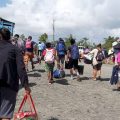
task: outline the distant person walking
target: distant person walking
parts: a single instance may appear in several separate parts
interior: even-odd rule
[[[14,111],[16,102],[16,97],[18,92],[19,86],[19,80],[20,78],[21,82],[22,85],[25,89],[28,94],[30,92],[30,88],[28,86],[28,78],[26,73],[22,55],[19,49],[15,46],[10,43],[10,31],[8,29],[4,28],[3,28],[1,29],[0,30],[0,64],[0,120],[11,120],[13,116]]]
[[[102,62],[105,57],[104,56],[103,51],[102,53],[102,48],[101,44],[98,44],[96,48],[91,51],[90,53],[93,54],[93,60],[92,64],[93,66],[93,80],[97,80],[97,75],[98,73],[98,78],[101,79],[101,72]]]
[[[66,47],[63,39],[61,38],[59,38],[59,40],[56,46],[56,49],[57,53],[56,51],[57,57],[57,67],[58,69],[62,69],[63,71],[64,67],[64,64],[66,52]]]
[[[15,44],[20,50],[24,55],[25,49],[25,42],[20,38],[18,34],[15,34],[14,36]]]
[[[71,41],[71,45],[68,49],[67,54],[67,62],[69,62],[70,72],[71,78],[73,81],[73,70],[75,70],[77,77],[78,82],[80,80],[80,76],[78,70],[78,62],[80,57],[79,53],[79,49],[75,42],[75,39],[71,39],[70,43]]]
[[[38,56],[42,56],[42,53],[45,49],[45,44],[43,42],[39,42],[38,47]]]
[[[32,41],[32,36],[29,36],[25,44],[25,49],[26,47],[24,59],[25,58],[27,59],[25,63],[26,63],[26,69],[28,72],[28,61],[30,60],[31,61],[32,69],[34,69],[33,56],[34,58],[34,46],[35,42]],[[28,58],[26,58],[26,57],[27,57]]]

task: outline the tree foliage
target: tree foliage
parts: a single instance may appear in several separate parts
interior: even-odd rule
[[[83,39],[79,39],[81,40],[76,43],[80,46],[82,46],[92,48],[95,46],[94,43],[90,42],[89,38],[85,37],[81,38]]]
[[[120,38],[116,37],[109,36],[106,38],[104,38],[104,42],[103,47],[104,47],[108,50],[112,47],[112,43],[116,40]]]
[[[23,34],[21,34],[20,37],[22,40],[25,40],[25,35]]]
[[[71,45],[70,40],[73,39],[73,35],[71,33],[68,38],[65,38],[65,43],[67,47]]]
[[[88,42],[89,39],[85,37],[83,38],[79,41],[78,40],[78,45],[83,46],[88,46],[89,45]]]
[[[48,38],[48,35],[45,33],[43,34],[39,37],[39,41],[42,42],[46,43]]]

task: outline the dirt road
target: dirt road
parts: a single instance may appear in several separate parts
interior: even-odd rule
[[[67,74],[66,78],[57,80],[54,84],[50,85],[48,83],[47,79],[47,75],[44,71],[43,67],[43,63],[41,66],[36,65],[36,70],[28,73],[30,84],[32,91],[32,95],[34,99],[36,107],[38,112],[39,118],[39,120],[120,120],[120,92],[112,90],[116,87],[114,86],[110,86],[109,81],[109,79],[111,75],[112,66],[108,65],[103,65],[102,72],[102,81],[94,81],[90,79],[92,71],[92,69],[91,65],[85,65],[84,75],[81,76],[82,82],[79,82],[75,80],[77,79],[71,80],[70,79],[69,72],[70,71],[66,70],[66,74]],[[23,97],[24,90],[22,88],[18,94],[16,110],[18,109],[19,102],[20,102]]]

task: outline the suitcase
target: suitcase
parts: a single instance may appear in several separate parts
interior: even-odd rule
[[[70,65],[69,61],[67,61],[69,62],[65,61],[65,69],[70,69]]]
[[[78,65],[78,71],[80,75],[83,75],[84,71],[84,65]]]

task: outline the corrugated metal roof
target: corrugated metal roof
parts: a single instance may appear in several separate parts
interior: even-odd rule
[[[11,23],[15,24],[15,23],[4,19],[0,17],[0,21],[8,22]]]

